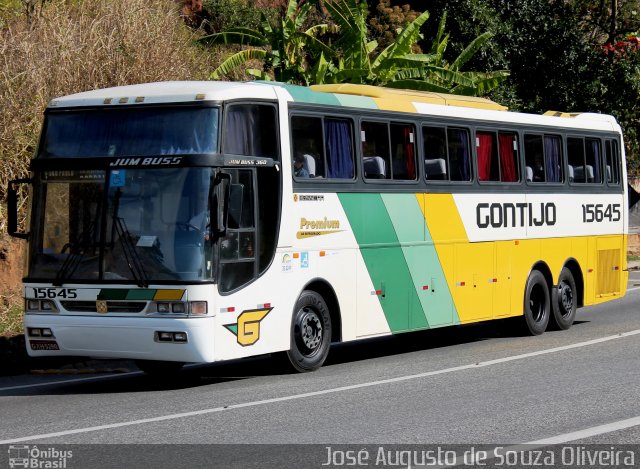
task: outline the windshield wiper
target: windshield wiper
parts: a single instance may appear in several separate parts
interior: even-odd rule
[[[76,243],[68,242],[62,247],[61,254],[63,254],[69,248],[69,254],[66,258],[61,266],[58,270],[52,284],[55,286],[61,286],[67,277],[71,276],[76,270],[85,256],[85,249],[88,247],[95,247],[94,243]],[[78,237],[81,241],[86,236],[89,240],[93,239],[96,224],[95,220],[90,223],[87,232],[81,232]]]
[[[118,217],[113,220],[116,231],[124,253],[127,264],[138,286],[145,288],[148,286],[148,282],[145,270],[138,254],[131,235],[127,229],[124,219]]]

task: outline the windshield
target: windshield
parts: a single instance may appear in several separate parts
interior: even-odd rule
[[[57,112],[52,112],[47,115],[41,148],[38,156],[43,158],[58,157],[68,158],[83,157],[152,156],[174,154],[195,154],[212,153],[217,151],[218,128],[218,109],[214,107],[174,107],[150,108],[137,107],[112,109],[108,108]]]
[[[29,277],[61,283],[72,281],[126,281],[142,285],[156,281],[211,281],[213,275],[209,219],[213,174],[212,168],[173,168],[169,169],[125,169],[106,171],[53,171],[40,173],[35,192],[33,217],[32,236]]]

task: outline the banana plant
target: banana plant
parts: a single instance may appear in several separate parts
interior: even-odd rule
[[[423,38],[420,30],[429,17],[429,13],[425,11],[398,33],[394,42],[375,56],[377,43],[368,39],[368,34],[366,18],[368,13],[367,0],[337,0],[324,3],[332,18],[339,27],[340,39],[337,44],[343,55],[337,63],[326,67],[327,71],[322,77],[325,83],[359,83],[390,87],[470,95],[482,95],[499,85],[509,74],[505,71],[483,73],[460,70],[486,42],[492,37],[491,33],[484,33],[472,41],[450,65],[444,58],[449,36],[445,34],[446,14],[442,17],[430,52],[426,54],[413,53],[414,46]]]
[[[309,13],[319,0],[302,1],[299,5],[297,0],[289,0],[285,15],[277,25],[272,26],[265,15],[261,13],[261,21],[258,29],[242,28],[233,28],[201,38],[200,42],[207,44],[230,44],[241,45],[243,49],[233,54],[222,62],[210,75],[210,79],[219,79],[254,60],[262,60],[264,65],[262,70],[247,68],[245,72],[261,79],[270,79],[269,71],[273,73],[275,80],[284,82],[312,84],[308,82],[311,75],[306,71],[314,67],[308,63],[311,55],[329,57],[335,56],[335,51],[318,39],[319,35],[329,30],[329,25],[321,24],[302,30]]]

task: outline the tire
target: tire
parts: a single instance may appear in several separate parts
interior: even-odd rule
[[[530,274],[526,285],[524,299],[524,321],[525,331],[532,335],[539,335],[545,332],[549,322],[551,314],[551,305],[549,289],[544,275],[539,270],[533,270]]]
[[[177,374],[181,370],[185,363],[180,362],[149,360],[136,360],[135,363],[138,368],[146,374],[151,376],[158,377],[169,376]]]
[[[306,372],[313,371],[321,367],[328,355],[331,342],[332,331],[329,310],[322,296],[312,291],[304,290],[298,300],[294,308],[291,332],[291,347],[287,354],[288,359],[292,367],[299,372]]]
[[[564,267],[561,272],[558,280],[558,284],[552,299],[553,307],[553,313],[551,322],[551,326],[557,330],[566,330],[570,328],[574,322],[577,308],[577,292],[575,280],[571,272],[568,268]]]

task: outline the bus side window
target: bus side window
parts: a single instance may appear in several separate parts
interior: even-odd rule
[[[524,134],[525,166],[525,174],[526,182],[546,182],[546,177],[544,161],[543,135],[536,135]]]
[[[438,127],[423,127],[424,154],[425,158],[425,176],[427,181],[448,180],[449,178],[448,171],[447,136],[444,128]]]
[[[415,130],[413,125],[403,124],[391,124],[390,131],[392,158],[391,178],[398,180],[416,180],[417,176],[415,154]]]
[[[518,151],[518,143],[517,134],[509,132],[498,132],[498,148],[500,175],[500,182],[518,182],[520,179]]]
[[[321,178],[325,177],[325,162],[323,148],[323,128],[322,119],[318,117],[300,116],[292,116],[291,121],[292,147],[292,155],[294,158],[298,155],[302,157],[303,167],[308,178]]]
[[[345,119],[324,118],[325,147],[327,178],[348,179],[353,179],[355,174],[354,158],[353,129],[352,121]]]
[[[277,160],[278,154],[277,121],[275,107],[270,105],[242,104],[235,104],[227,107],[223,139],[224,153],[247,156],[269,157]]]
[[[471,170],[469,144],[469,130],[460,128],[430,127],[425,126],[422,130],[424,145],[425,167],[425,177],[427,182],[432,181],[445,180],[465,182],[471,180]]]
[[[384,179],[388,177],[390,165],[389,132],[388,124],[380,122],[369,122],[363,121],[361,125],[363,170],[365,179]]]
[[[602,183],[602,154],[601,143],[599,139],[591,138],[586,138],[585,140],[586,158],[587,182],[598,184]]]
[[[495,132],[485,132],[480,131],[476,133],[477,164],[478,168],[478,180],[482,182],[491,181],[499,181],[500,177],[497,148],[498,147]]]
[[[469,130],[460,128],[447,128],[448,167],[451,181],[471,181],[471,173],[469,135]]]
[[[606,141],[606,179],[609,185],[618,185],[620,181],[620,170],[619,172],[620,165],[619,161],[620,156],[618,150],[617,141],[608,139]]]
[[[569,169],[574,175],[573,182],[578,183],[590,183],[599,184],[603,182],[602,173],[602,150],[600,140],[595,138],[569,137],[567,140],[568,151]]]

